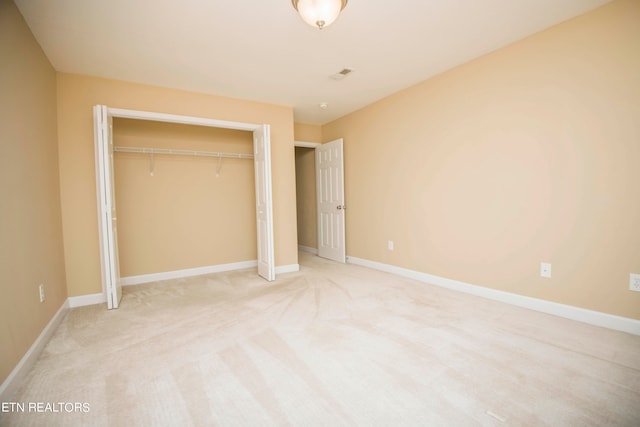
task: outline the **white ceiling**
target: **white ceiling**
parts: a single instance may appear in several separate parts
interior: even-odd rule
[[[351,0],[336,22],[322,31],[310,27],[301,20],[288,0],[14,0],[56,70],[225,96],[293,107],[296,123],[324,124],[432,76],[608,2],[601,0]],[[328,77],[344,68],[353,68],[354,72],[340,82]],[[329,105],[325,111],[318,107],[323,101]]]

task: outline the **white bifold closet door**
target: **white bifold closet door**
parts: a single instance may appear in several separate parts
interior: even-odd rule
[[[254,157],[256,208],[257,234],[258,275],[270,281],[275,280],[274,243],[273,235],[272,190],[271,179],[270,142],[269,137],[270,133],[268,125],[262,125],[253,131],[254,143]]]
[[[115,187],[113,163],[113,121],[106,106],[98,105],[94,107],[94,133],[97,179],[98,205],[100,249],[102,264],[102,280],[107,302],[108,309],[118,308],[122,295],[122,286],[120,280],[117,238],[117,222],[115,196]]]

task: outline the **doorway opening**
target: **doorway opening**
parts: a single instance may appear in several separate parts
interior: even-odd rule
[[[299,249],[314,253],[321,257],[344,263],[346,259],[345,224],[346,210],[344,191],[343,139],[338,139],[333,141],[322,144],[295,141],[297,210],[298,216],[298,235]],[[315,196],[313,188],[315,184]]]
[[[316,184],[315,155],[315,148],[306,146],[298,146],[296,142],[295,152],[296,192],[296,199],[298,246],[299,250],[317,255],[317,207]]]

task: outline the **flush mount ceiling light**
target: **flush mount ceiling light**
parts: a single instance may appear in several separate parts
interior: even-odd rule
[[[292,0],[292,4],[301,16],[304,21],[310,25],[316,27],[321,30],[330,25],[336,20],[340,12],[344,9],[347,4],[348,0]]]

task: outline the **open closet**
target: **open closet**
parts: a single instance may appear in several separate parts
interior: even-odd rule
[[[275,279],[269,135],[269,126],[110,108],[105,106],[95,106],[94,118],[101,259],[103,286],[109,308],[117,308],[121,297],[122,276],[131,283],[141,283],[145,278],[186,276],[214,271],[221,266],[230,269],[257,265],[259,274],[267,280]]]

